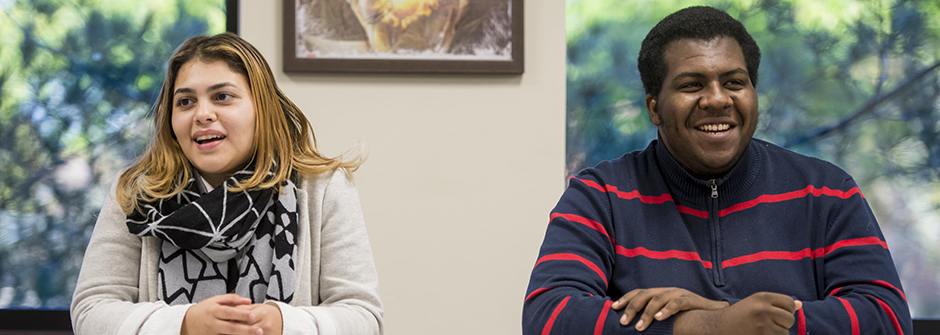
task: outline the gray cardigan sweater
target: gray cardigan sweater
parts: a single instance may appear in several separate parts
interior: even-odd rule
[[[362,215],[358,194],[344,170],[334,170],[319,175],[309,176],[299,184],[298,193],[299,235],[297,240],[296,283],[294,298],[290,304],[274,302],[280,308],[284,322],[283,334],[383,334],[383,310],[378,291],[378,279]],[[71,317],[75,334],[178,334],[184,316],[191,304],[170,306],[157,299],[157,272],[161,241],[153,237],[139,237],[129,233],[125,221],[125,215],[115,199],[113,187],[100,213],[85,255],[71,305]]]

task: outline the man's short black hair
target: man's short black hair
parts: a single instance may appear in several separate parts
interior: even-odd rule
[[[683,9],[671,14],[659,22],[648,34],[642,43],[638,59],[638,67],[646,93],[655,97],[659,95],[667,72],[664,56],[665,48],[672,41],[683,39],[709,40],[720,37],[727,36],[735,39],[742,49],[748,74],[753,85],[756,86],[758,77],[758,69],[760,62],[760,49],[741,23],[723,11],[710,7],[697,6]]]

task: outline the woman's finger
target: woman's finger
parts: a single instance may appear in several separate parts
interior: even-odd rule
[[[243,309],[235,307],[225,306],[220,305],[211,310],[211,315],[217,319],[230,321],[249,324],[253,324],[259,319],[252,310]]]
[[[221,305],[227,305],[231,306],[251,304],[251,299],[243,297],[233,293],[228,294],[220,295],[207,299]]]

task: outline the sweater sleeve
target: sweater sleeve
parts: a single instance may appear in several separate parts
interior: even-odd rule
[[[138,290],[142,244],[141,238],[130,233],[125,224],[125,215],[115,200],[115,187],[113,186],[98,216],[91,239],[86,250],[71,305],[71,317],[75,334],[127,334],[146,333],[148,321],[154,314],[167,316],[159,319],[165,321],[172,319],[181,322],[182,316],[177,316],[164,302],[138,302]]]
[[[609,199],[602,180],[590,175],[581,175],[570,180],[569,186],[551,213],[547,230],[536,262],[532,272],[523,307],[523,335],[570,334],[639,334],[634,327],[637,318],[625,327],[618,322],[622,312],[614,310],[609,306],[620,297],[607,297],[607,292],[615,257],[615,245]],[[671,334],[675,316],[662,321],[654,321],[642,334]]]
[[[814,257],[822,257],[824,272],[825,298],[815,301],[805,301],[802,309],[797,312],[797,322],[791,329],[791,334],[857,334],[863,333],[894,334],[912,334],[912,321],[906,299],[896,269],[881,231],[871,210],[852,178],[843,182],[847,197],[841,202],[841,207],[830,213],[826,236],[826,247],[815,251]]]
[[[311,334],[316,329],[315,334],[326,335],[383,334],[383,307],[379,297],[378,278],[362,214],[358,192],[341,169],[333,172],[322,199],[322,214],[310,213],[323,217],[320,231],[319,290],[311,293],[314,302],[319,300],[318,306],[296,306],[279,303],[284,319],[284,334]]]

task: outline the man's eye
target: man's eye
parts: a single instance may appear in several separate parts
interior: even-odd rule
[[[726,86],[729,86],[733,88],[740,88],[745,86],[744,82],[739,80],[733,80],[726,83]]]
[[[698,83],[693,83],[688,83],[680,85],[679,89],[682,90],[693,90],[701,87],[702,86]]]

